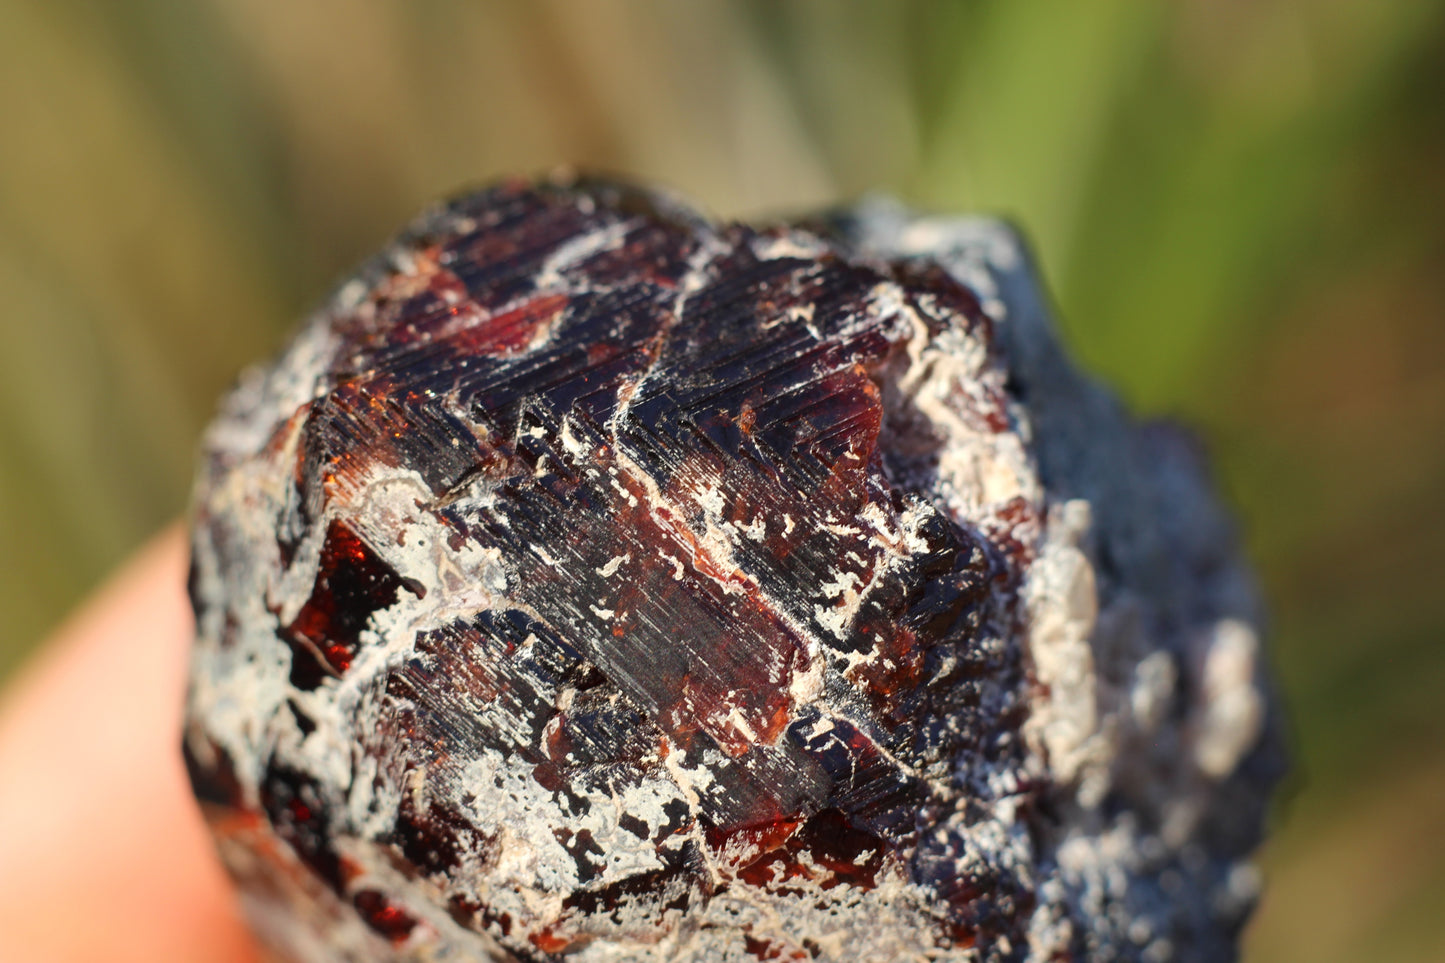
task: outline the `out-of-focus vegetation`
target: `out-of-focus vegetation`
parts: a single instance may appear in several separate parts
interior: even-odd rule
[[[1143,413],[1183,417],[1208,439],[1273,603],[1277,668],[1293,712],[1300,774],[1267,858],[1272,884],[1248,944],[1251,961],[1445,960],[1445,615],[1445,40],[1445,4],[1418,0],[999,0],[995,2],[363,2],[359,0],[3,0],[0,7],[0,646],[3,674],[132,546],[184,508],[194,441],[216,398],[244,363],[266,356],[331,282],[427,201],[469,182],[571,162],[670,183],[725,216],[794,210],[882,188],[928,208],[996,210],[1016,218],[1035,239],[1074,353]]]

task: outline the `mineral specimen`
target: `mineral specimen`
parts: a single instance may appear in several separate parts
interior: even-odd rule
[[[1165,427],[1135,427],[1060,357],[1022,247],[1006,228],[987,221],[917,218],[879,201],[800,226],[717,225],[658,193],[602,183],[508,183],[458,199],[422,218],[334,295],[272,368],[246,376],[208,433],[195,510],[192,592],[198,624],[184,746],[191,778],[256,931],[283,957],[296,960],[608,961],[1227,960],[1256,891],[1249,858],[1280,755],[1260,663],[1255,598],[1188,439]]]

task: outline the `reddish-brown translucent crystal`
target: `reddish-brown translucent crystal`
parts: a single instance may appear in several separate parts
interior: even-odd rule
[[[1050,697],[1026,658],[1024,585],[1054,504],[1025,449],[1021,390],[976,293],[936,262],[860,256],[840,240],[801,229],[716,226],[653,195],[616,186],[507,184],[459,199],[420,223],[341,292],[213,445],[199,505],[195,596],[202,637],[186,756],[195,786],[240,853],[231,860],[275,914],[289,891],[305,926],[385,958],[422,958],[440,945],[459,959],[552,960],[621,945],[643,955],[698,931],[689,960],[734,951],[762,960],[846,957],[829,926],[867,936],[867,913],[885,913],[897,939],[943,959],[1023,959],[1048,860],[1059,839],[1045,760],[1023,736],[1031,705]]]

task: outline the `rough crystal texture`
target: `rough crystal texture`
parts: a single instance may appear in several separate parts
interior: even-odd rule
[[[184,747],[193,782],[258,933],[287,959],[510,961],[1227,960],[1256,888],[1248,858],[1278,763],[1250,586],[1188,440],[1164,427],[1136,427],[1060,358],[1018,241],[995,222],[914,218],[877,202],[800,227],[719,225],[654,192],[596,183],[505,183],[431,212],[337,292],[272,368],[247,376],[208,433],[195,513],[192,593],[199,622]]]

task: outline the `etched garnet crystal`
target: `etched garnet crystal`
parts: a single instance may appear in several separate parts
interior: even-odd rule
[[[1190,440],[1169,427],[1135,425],[1062,359],[1021,244],[994,221],[917,217],[878,201],[793,226],[717,225],[663,194],[604,182],[511,182],[457,199],[424,216],[335,293],[272,367],[245,376],[207,435],[195,509],[192,593],[198,621],[183,748],[193,783],[256,932],[285,960],[618,961],[1228,960],[1257,883],[1249,861],[1280,755],[1260,660],[1256,598]]]

